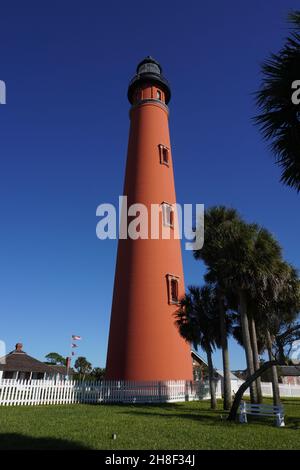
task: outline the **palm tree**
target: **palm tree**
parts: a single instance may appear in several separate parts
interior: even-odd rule
[[[231,279],[232,287],[236,289],[240,301],[239,308],[244,348],[246,353],[247,367],[249,376],[253,374],[259,367],[259,363],[255,322],[255,315],[251,315],[251,311],[249,297],[256,300],[259,292],[264,296],[271,278],[275,290],[281,286],[281,280],[276,271],[278,266],[281,255],[281,249],[278,243],[267,230],[260,227],[255,224],[239,224],[237,231],[237,236],[234,244],[236,255],[234,262],[235,266],[235,272],[233,278]],[[257,383],[253,382],[250,387],[251,398],[253,402],[261,401],[261,390],[257,391]]]
[[[220,338],[222,351],[224,386],[224,409],[230,409],[232,398],[229,353],[228,346],[228,332],[227,328],[228,322],[226,303],[226,289],[224,285],[223,279],[213,267],[223,247],[227,232],[231,224],[240,219],[235,209],[227,208],[223,206],[213,207],[205,213],[205,243],[202,249],[193,252],[195,260],[203,260],[208,268],[208,272],[205,278],[206,281],[215,285],[218,297]]]
[[[195,349],[199,346],[206,352],[207,358],[209,377],[210,394],[211,398],[211,408],[215,410],[217,405],[216,398],[214,371],[212,356],[214,349],[219,346],[219,341],[218,320],[216,313],[218,310],[218,301],[214,289],[207,285],[201,288],[190,285],[189,290],[181,300],[179,308],[175,314],[176,324],[182,337],[194,345]]]
[[[267,250],[268,244],[275,249],[275,261],[272,272],[268,276],[263,285],[257,284],[254,297],[248,297],[249,321],[249,328],[253,357],[254,372],[260,368],[259,352],[260,353],[267,349],[270,362],[274,359],[272,352],[272,341],[270,331],[270,315],[272,315],[274,325],[274,319],[282,319],[287,316],[287,312],[278,311],[279,303],[283,301],[284,292],[289,292],[289,289],[294,302],[296,297],[294,286],[290,290],[289,285],[293,277],[297,275],[291,266],[281,261],[280,256],[280,250],[273,238],[268,232],[265,232],[263,250]],[[275,365],[272,368],[272,379],[274,404],[279,404],[279,391],[277,371]],[[259,376],[256,380],[257,396],[257,402],[261,404],[262,400],[261,380]],[[274,316],[275,310],[277,311]]]
[[[253,359],[254,372],[258,371],[260,367],[259,349],[258,342],[258,337],[256,323],[255,319],[253,315],[250,315],[249,322],[249,329],[251,344],[252,349]],[[263,401],[263,397],[261,383],[261,379],[259,376],[256,380],[257,403],[261,404]]]
[[[272,292],[274,285],[274,278],[271,283],[271,288],[266,289],[264,296],[257,296],[256,302],[257,306],[257,317],[259,320],[259,341],[266,342],[262,349],[268,348],[269,361],[264,363],[255,373],[244,382],[237,392],[228,418],[230,420],[234,420],[243,394],[252,381],[256,380],[267,370],[271,368],[272,377],[273,401],[274,405],[278,405],[280,401],[277,371],[277,365],[286,363],[285,349],[286,345],[290,351],[292,342],[300,337],[300,325],[296,320],[298,317],[300,309],[300,282],[296,270],[290,265],[286,263],[281,263],[279,270],[281,274],[281,288],[278,290],[279,281],[275,282],[277,288]],[[232,332],[236,335],[236,329]],[[275,339],[275,348],[274,347],[274,337]],[[275,350],[275,356],[273,352]]]
[[[257,226],[250,226],[245,223],[234,209],[228,209],[222,206],[212,208],[205,213],[205,243],[203,249],[194,253],[195,258],[202,258],[209,269],[205,279],[217,284],[220,290],[224,295],[229,291],[234,293],[238,299],[243,338],[243,345],[245,350],[248,374],[252,376],[254,369],[252,351],[249,330],[247,311],[246,296],[247,291],[253,281],[253,267],[249,267],[249,259],[252,259],[249,253],[253,244],[253,235]],[[251,384],[250,392],[252,401],[257,402],[255,384]],[[222,361],[226,368],[226,359]],[[226,351],[223,350],[223,358]],[[228,377],[230,372],[226,370]],[[228,397],[228,401],[231,401],[231,397]]]
[[[257,323],[253,315],[252,308],[252,301],[248,300],[250,307],[248,310],[249,320],[249,331],[252,351],[253,357],[253,365],[255,373],[260,367],[260,354],[262,354],[265,349],[265,331],[263,331],[259,328],[257,328]],[[233,336],[240,345],[244,348],[240,318],[237,314],[235,318],[236,323],[233,329]],[[261,380],[259,376],[254,383],[256,383],[257,403],[262,403],[263,397],[262,393]]]
[[[275,357],[277,357],[280,364],[289,364],[289,355],[293,346],[294,342],[300,340],[300,324],[297,320],[295,321],[281,321],[278,325],[278,332],[275,338],[275,343],[273,344],[273,348],[275,352]],[[297,316],[299,319],[300,308],[298,308],[299,311]]]
[[[272,54],[270,58],[266,60],[262,67],[263,79],[260,90],[256,94],[256,98],[258,107],[261,113],[255,119],[256,124],[258,125],[264,138],[271,143],[271,148],[277,162],[282,169],[281,180],[283,183],[300,191],[300,122],[299,105],[293,103],[292,98],[293,91],[292,86],[294,81],[299,80],[300,60],[300,11],[290,14],[289,18],[293,26],[293,28],[282,49],[276,54]]]
[[[275,359],[273,352],[273,344],[276,339],[276,335],[279,334],[283,323],[286,325],[291,323],[297,318],[300,307],[300,284],[297,272],[290,264],[280,261],[274,270],[273,275],[268,281],[268,288],[256,298],[258,316],[261,327],[265,332],[265,345],[268,352],[270,362]],[[271,373],[272,381],[273,399],[274,405],[278,405],[280,400],[277,369],[276,366],[272,366]]]
[[[74,366],[75,368],[79,374],[80,380],[81,378],[84,382],[86,374],[89,374],[92,370],[92,364],[85,358],[87,357],[79,356],[76,360]]]
[[[269,279],[273,279],[275,287],[277,280],[274,270],[277,266],[281,256],[281,249],[279,245],[269,232],[255,224],[248,224],[243,221],[236,211],[222,207],[216,207],[206,212],[205,219],[205,243],[203,249],[196,255],[203,260],[208,267],[208,274],[205,280],[215,281],[225,294],[234,293],[238,300],[240,321],[247,365],[248,375],[254,375],[254,364],[249,325],[249,319],[250,315],[248,301],[249,296],[255,298],[257,291],[263,291],[267,288]],[[255,383],[251,383],[250,392],[252,402],[257,402],[257,392]]]

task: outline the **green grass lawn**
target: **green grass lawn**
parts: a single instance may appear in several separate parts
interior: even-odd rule
[[[282,399],[285,409],[286,428],[276,428],[271,419],[265,417],[257,418],[245,425],[226,422],[220,403],[217,411],[211,412],[207,401],[158,405],[72,405],[24,407],[0,407],[0,449],[106,449],[165,449],[284,449],[300,449],[300,399]],[[112,433],[117,433],[117,440],[112,439]]]

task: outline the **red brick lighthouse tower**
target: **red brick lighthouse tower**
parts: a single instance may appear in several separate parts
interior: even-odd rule
[[[130,114],[130,129],[124,189],[124,194],[127,198],[128,209],[132,204],[143,204],[147,207],[149,216],[149,238],[128,239],[119,239],[107,359],[107,369],[106,378],[112,380],[158,381],[165,380],[192,380],[192,365],[189,345],[180,336],[174,322],[174,313],[178,307],[178,301],[184,293],[184,284],[180,240],[174,237],[175,220],[173,208],[176,201],[172,158],[168,123],[170,94],[169,84],[163,76],[160,64],[151,57],[147,57],[138,65],[136,74],[129,84],[128,98],[131,105]],[[161,210],[161,225],[170,229],[170,239],[163,239],[161,229],[158,237],[151,237],[150,217],[152,204],[158,204]],[[128,224],[133,219],[128,216]]]

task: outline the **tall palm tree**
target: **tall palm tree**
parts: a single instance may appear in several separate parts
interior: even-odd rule
[[[219,287],[219,290],[225,294],[228,290],[234,291],[239,301],[243,340],[243,345],[245,350],[248,374],[250,375],[254,373],[253,359],[250,339],[247,313],[246,298],[246,292],[249,287],[249,280],[253,275],[253,271],[249,273],[249,266],[245,266],[253,237],[252,233],[253,229],[244,222],[235,210],[222,207],[214,207],[206,211],[204,220],[205,226],[205,241],[203,249],[194,253],[195,258],[202,259],[208,267],[208,272],[206,280],[214,281]],[[256,403],[256,396],[255,385],[251,383],[251,389],[250,389],[252,401]]]
[[[270,362],[274,358],[272,352],[272,341],[270,331],[270,314],[274,324],[274,319],[285,318],[288,314],[278,311],[279,302],[282,302],[284,293],[291,289],[290,293],[295,300],[294,284],[292,289],[288,288],[293,276],[298,276],[291,266],[281,260],[279,247],[276,247],[275,241],[275,262],[272,271],[265,280],[264,284],[257,283],[256,287],[255,294],[252,298],[248,296],[248,305],[250,313],[249,322],[249,328],[253,355],[254,371],[256,371],[260,368],[259,353],[267,349]],[[277,371],[276,367],[272,366],[272,380],[274,404],[279,404],[279,389]],[[274,239],[267,231],[264,235],[264,241],[263,250],[267,250],[268,244],[274,248]],[[259,376],[256,381],[257,395],[258,404],[262,402],[262,397],[261,380]]]
[[[254,370],[255,372],[259,370],[260,366],[260,362],[259,353],[258,339],[256,323],[255,319],[253,315],[250,315],[249,322],[249,328],[251,344],[253,357],[253,362]],[[257,403],[261,404],[263,401],[263,397],[261,383],[261,379],[259,376],[256,380]]]
[[[211,408],[215,409],[217,405],[216,396],[214,373],[212,354],[215,348],[219,346],[219,341],[218,320],[216,313],[218,310],[218,301],[214,290],[209,286],[205,286],[201,288],[190,285],[189,290],[181,300],[179,308],[175,314],[176,324],[182,337],[193,344],[196,349],[199,346],[206,352],[207,358],[209,377],[210,394],[211,398]]]
[[[300,118],[299,105],[292,102],[292,95],[295,90],[292,89],[292,83],[299,79],[300,61],[300,11],[290,14],[289,18],[292,24],[293,28],[282,49],[276,54],[272,54],[270,58],[266,60],[262,67],[263,81],[260,89],[256,95],[257,103],[260,113],[255,119],[256,124],[258,125],[265,139],[270,142],[272,151],[276,159],[276,163],[282,168],[281,179],[283,183],[300,191]]]
[[[281,255],[281,249],[279,245],[269,232],[255,224],[246,224],[237,213],[231,209],[221,208],[213,208],[206,212],[205,221],[205,243],[203,249],[196,255],[203,259],[209,270],[209,277],[210,281],[214,280],[225,292],[233,292],[238,299],[240,320],[248,372],[249,377],[254,373],[254,363],[249,326],[248,297],[255,296],[257,290],[263,291],[267,286],[267,280],[273,276],[276,281],[273,271],[277,265]],[[255,383],[250,385],[251,402],[257,402],[257,393]]]
[[[264,353],[266,340],[265,335],[265,331],[263,331],[259,328],[257,328],[257,324],[255,319],[253,315],[251,301],[248,300],[248,307],[250,304],[250,308],[248,309],[249,321],[249,331],[252,351],[253,357],[253,365],[255,373],[260,367],[260,354]],[[237,314],[235,320],[236,320],[235,324],[233,328],[233,336],[240,345],[244,348],[240,318]],[[254,383],[256,383],[257,403],[262,403],[263,397],[262,393],[261,380],[259,376]]]
[[[224,409],[230,409],[232,398],[228,341],[228,328],[227,330],[228,321],[226,303],[227,292],[224,283],[224,279],[214,268],[216,261],[221,254],[228,231],[231,224],[240,219],[236,210],[222,206],[214,207],[205,212],[204,225],[205,223],[205,244],[201,250],[195,250],[193,254],[196,260],[203,260],[209,270],[205,278],[206,281],[215,285],[218,297],[220,338],[222,351],[224,386]]]
[[[269,279],[272,279],[274,286],[280,286],[280,280],[275,274],[281,255],[281,249],[278,243],[267,230],[260,227],[255,224],[240,224],[237,228],[236,237],[234,245],[236,256],[234,261],[235,267],[235,271],[230,281],[235,288],[239,298],[239,309],[243,340],[246,355],[248,375],[252,375],[259,367],[259,363],[257,343],[255,323],[255,316],[251,312],[249,298],[257,298],[258,293],[264,293],[267,288]],[[260,386],[259,382],[253,382],[250,387],[251,400],[254,402],[261,400],[261,390],[256,388]]]
[[[268,281],[268,286],[266,290],[258,296],[256,301],[257,305],[258,321],[265,333],[265,343],[270,361],[274,359],[273,350],[273,344],[276,339],[276,335],[279,335],[283,322],[285,325],[291,323],[297,318],[300,308],[300,283],[297,272],[290,264],[280,261],[274,270],[273,275]],[[274,405],[278,405],[280,401],[278,378],[277,370],[276,366],[272,366],[271,373],[272,381],[273,399]]]

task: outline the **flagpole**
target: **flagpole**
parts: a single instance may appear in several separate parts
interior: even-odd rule
[[[69,376],[69,370],[71,366],[71,361],[74,354],[75,356],[75,352],[73,352],[73,348],[74,348],[78,347],[76,343],[74,343],[74,341],[78,341],[82,339],[81,336],[72,334],[71,336],[70,353],[69,360],[67,364],[67,376]]]
[[[73,348],[75,348],[79,346],[73,341],[78,341],[82,339],[81,336],[72,334],[71,337],[70,349],[70,353],[69,360],[67,364],[67,375],[69,378],[69,370],[71,366],[71,361],[74,354],[75,356],[75,352],[73,352]]]
[[[67,358],[67,377],[69,380],[69,370],[71,365],[72,351],[72,336],[71,334],[70,350],[69,361]]]

